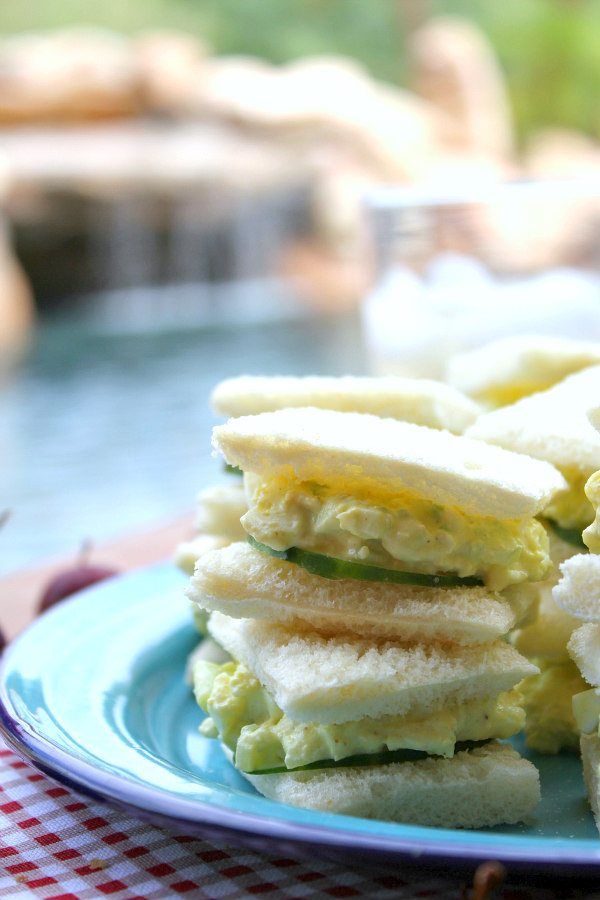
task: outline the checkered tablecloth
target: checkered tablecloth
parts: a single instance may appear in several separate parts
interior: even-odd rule
[[[274,898],[379,898],[397,900],[408,898],[439,898],[463,900],[473,895],[468,888],[471,879],[433,877],[424,870],[386,870],[356,869],[316,859],[309,862],[277,855],[267,856],[241,848],[169,833],[105,805],[91,802],[46,778],[0,743],[0,898],[43,898],[47,900],[93,900],[106,897],[115,900],[158,900],[181,897],[235,900],[262,894]],[[500,895],[507,900],[544,900],[593,896],[574,886],[558,892],[548,889],[505,888]]]

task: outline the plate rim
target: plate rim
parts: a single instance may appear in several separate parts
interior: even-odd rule
[[[5,654],[0,667],[0,733],[16,754],[53,779],[92,798],[126,809],[160,825],[207,836],[207,831],[245,843],[262,840],[265,849],[277,842],[294,843],[301,849],[353,852],[375,859],[402,859],[414,863],[443,863],[458,867],[494,859],[515,867],[544,867],[545,872],[591,874],[600,870],[600,840],[597,844],[591,839],[572,839],[578,846],[568,846],[565,838],[503,834],[497,836],[502,839],[497,845],[478,839],[479,835],[488,836],[490,832],[453,829],[426,829],[428,840],[423,839],[423,826],[404,824],[409,833],[405,835],[386,835],[318,823],[297,822],[270,814],[264,815],[194,799],[183,798],[161,789],[139,784],[122,773],[114,773],[74,756],[44,735],[37,734],[9,708],[9,701],[5,694],[5,679],[13,654],[17,652],[22,636],[43,625],[44,619],[53,614],[52,610],[35,620],[21,635],[15,638]],[[133,573],[125,573],[73,595],[61,608],[80,602],[86,593],[110,590]],[[170,563],[159,563],[136,571],[143,576],[166,566],[176,570]],[[451,841],[443,835],[450,830],[455,838]],[[411,829],[419,829],[419,835],[410,835]],[[352,816],[354,822],[362,821]]]

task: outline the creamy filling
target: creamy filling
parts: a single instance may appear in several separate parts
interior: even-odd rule
[[[286,550],[293,546],[346,560],[399,570],[417,571],[428,574],[454,573],[461,577],[477,576],[492,590],[501,590],[512,584],[543,579],[551,568],[547,536],[542,525],[535,519],[499,521],[491,517],[471,517],[459,510],[441,506],[423,499],[409,496],[342,495],[312,482],[298,482],[281,478],[265,481],[256,476],[246,474],[245,479],[249,510],[241,519],[244,529],[256,540],[275,550]]]
[[[584,542],[592,553],[600,553],[600,471],[593,474],[586,483],[585,488],[585,493],[589,501],[593,508],[595,515],[594,521],[585,529],[582,536]]]
[[[569,660],[557,662],[534,658],[533,661],[541,668],[541,674],[525,678],[519,685],[519,689],[522,693],[526,715],[525,733],[527,746],[536,751],[545,754],[555,754],[563,750],[577,750],[579,742],[579,735],[573,712],[573,697],[586,686],[575,664]]]
[[[557,522],[561,527],[581,531],[590,524],[594,516],[594,509],[586,493],[586,484],[589,476],[579,470],[563,468],[560,470],[568,484],[568,488],[555,495],[550,503],[544,510],[544,516]]]
[[[220,738],[234,753],[236,766],[243,771],[252,772],[281,767],[292,769],[323,760],[341,760],[352,756],[404,749],[452,758],[456,742],[510,737],[523,727],[524,715],[519,692],[515,689],[490,698],[479,699],[450,707],[425,718],[385,716],[378,719],[366,718],[337,725],[298,723],[283,713],[260,683],[244,666],[234,661],[220,665],[200,660],[194,667],[194,692],[199,705],[209,716],[201,725],[202,734]]]

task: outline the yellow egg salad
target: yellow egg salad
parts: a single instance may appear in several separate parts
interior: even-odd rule
[[[390,715],[375,719],[367,718],[336,724],[301,723],[293,720],[281,710],[258,680],[242,665],[234,661],[221,665],[201,660],[194,667],[194,690],[197,701],[208,716],[201,725],[201,733],[208,737],[218,737],[234,754],[236,767],[245,772],[257,772],[281,768],[292,769],[327,760],[338,761],[352,756],[399,750],[412,750],[449,758],[454,757],[456,742],[509,738],[523,727],[525,716],[521,703],[522,699],[518,689],[448,707],[424,718]]]
[[[499,520],[492,517],[470,516],[458,508],[446,507],[409,494],[378,495],[372,491],[338,493],[334,487],[282,477],[266,480],[246,473],[245,481],[249,510],[241,519],[243,527],[256,541],[281,552],[293,546],[325,555],[395,570],[408,569],[428,574],[451,571],[461,577],[478,576],[491,590],[502,590],[510,585],[543,579],[551,569],[547,535],[542,525],[535,519]]]

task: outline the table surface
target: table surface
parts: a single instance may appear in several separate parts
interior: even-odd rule
[[[0,897],[39,897],[48,900],[85,900],[107,896],[120,900],[160,900],[184,895],[205,898],[241,898],[259,894],[289,898],[316,897],[441,898],[483,900],[497,896],[519,900],[542,900],[591,897],[589,890],[574,883],[559,887],[533,887],[520,884],[521,876],[495,894],[476,886],[477,870],[445,875],[422,868],[397,870],[347,867],[325,860],[262,854],[216,841],[208,841],[163,830],[107,805],[88,800],[55,783],[18,758],[9,748],[0,742]],[[190,514],[108,542],[94,550],[93,561],[124,571],[168,558],[177,542],[192,534],[194,515]],[[48,579],[72,563],[72,559],[56,559],[0,579],[0,622],[7,636],[14,637],[34,616],[39,597]]]

